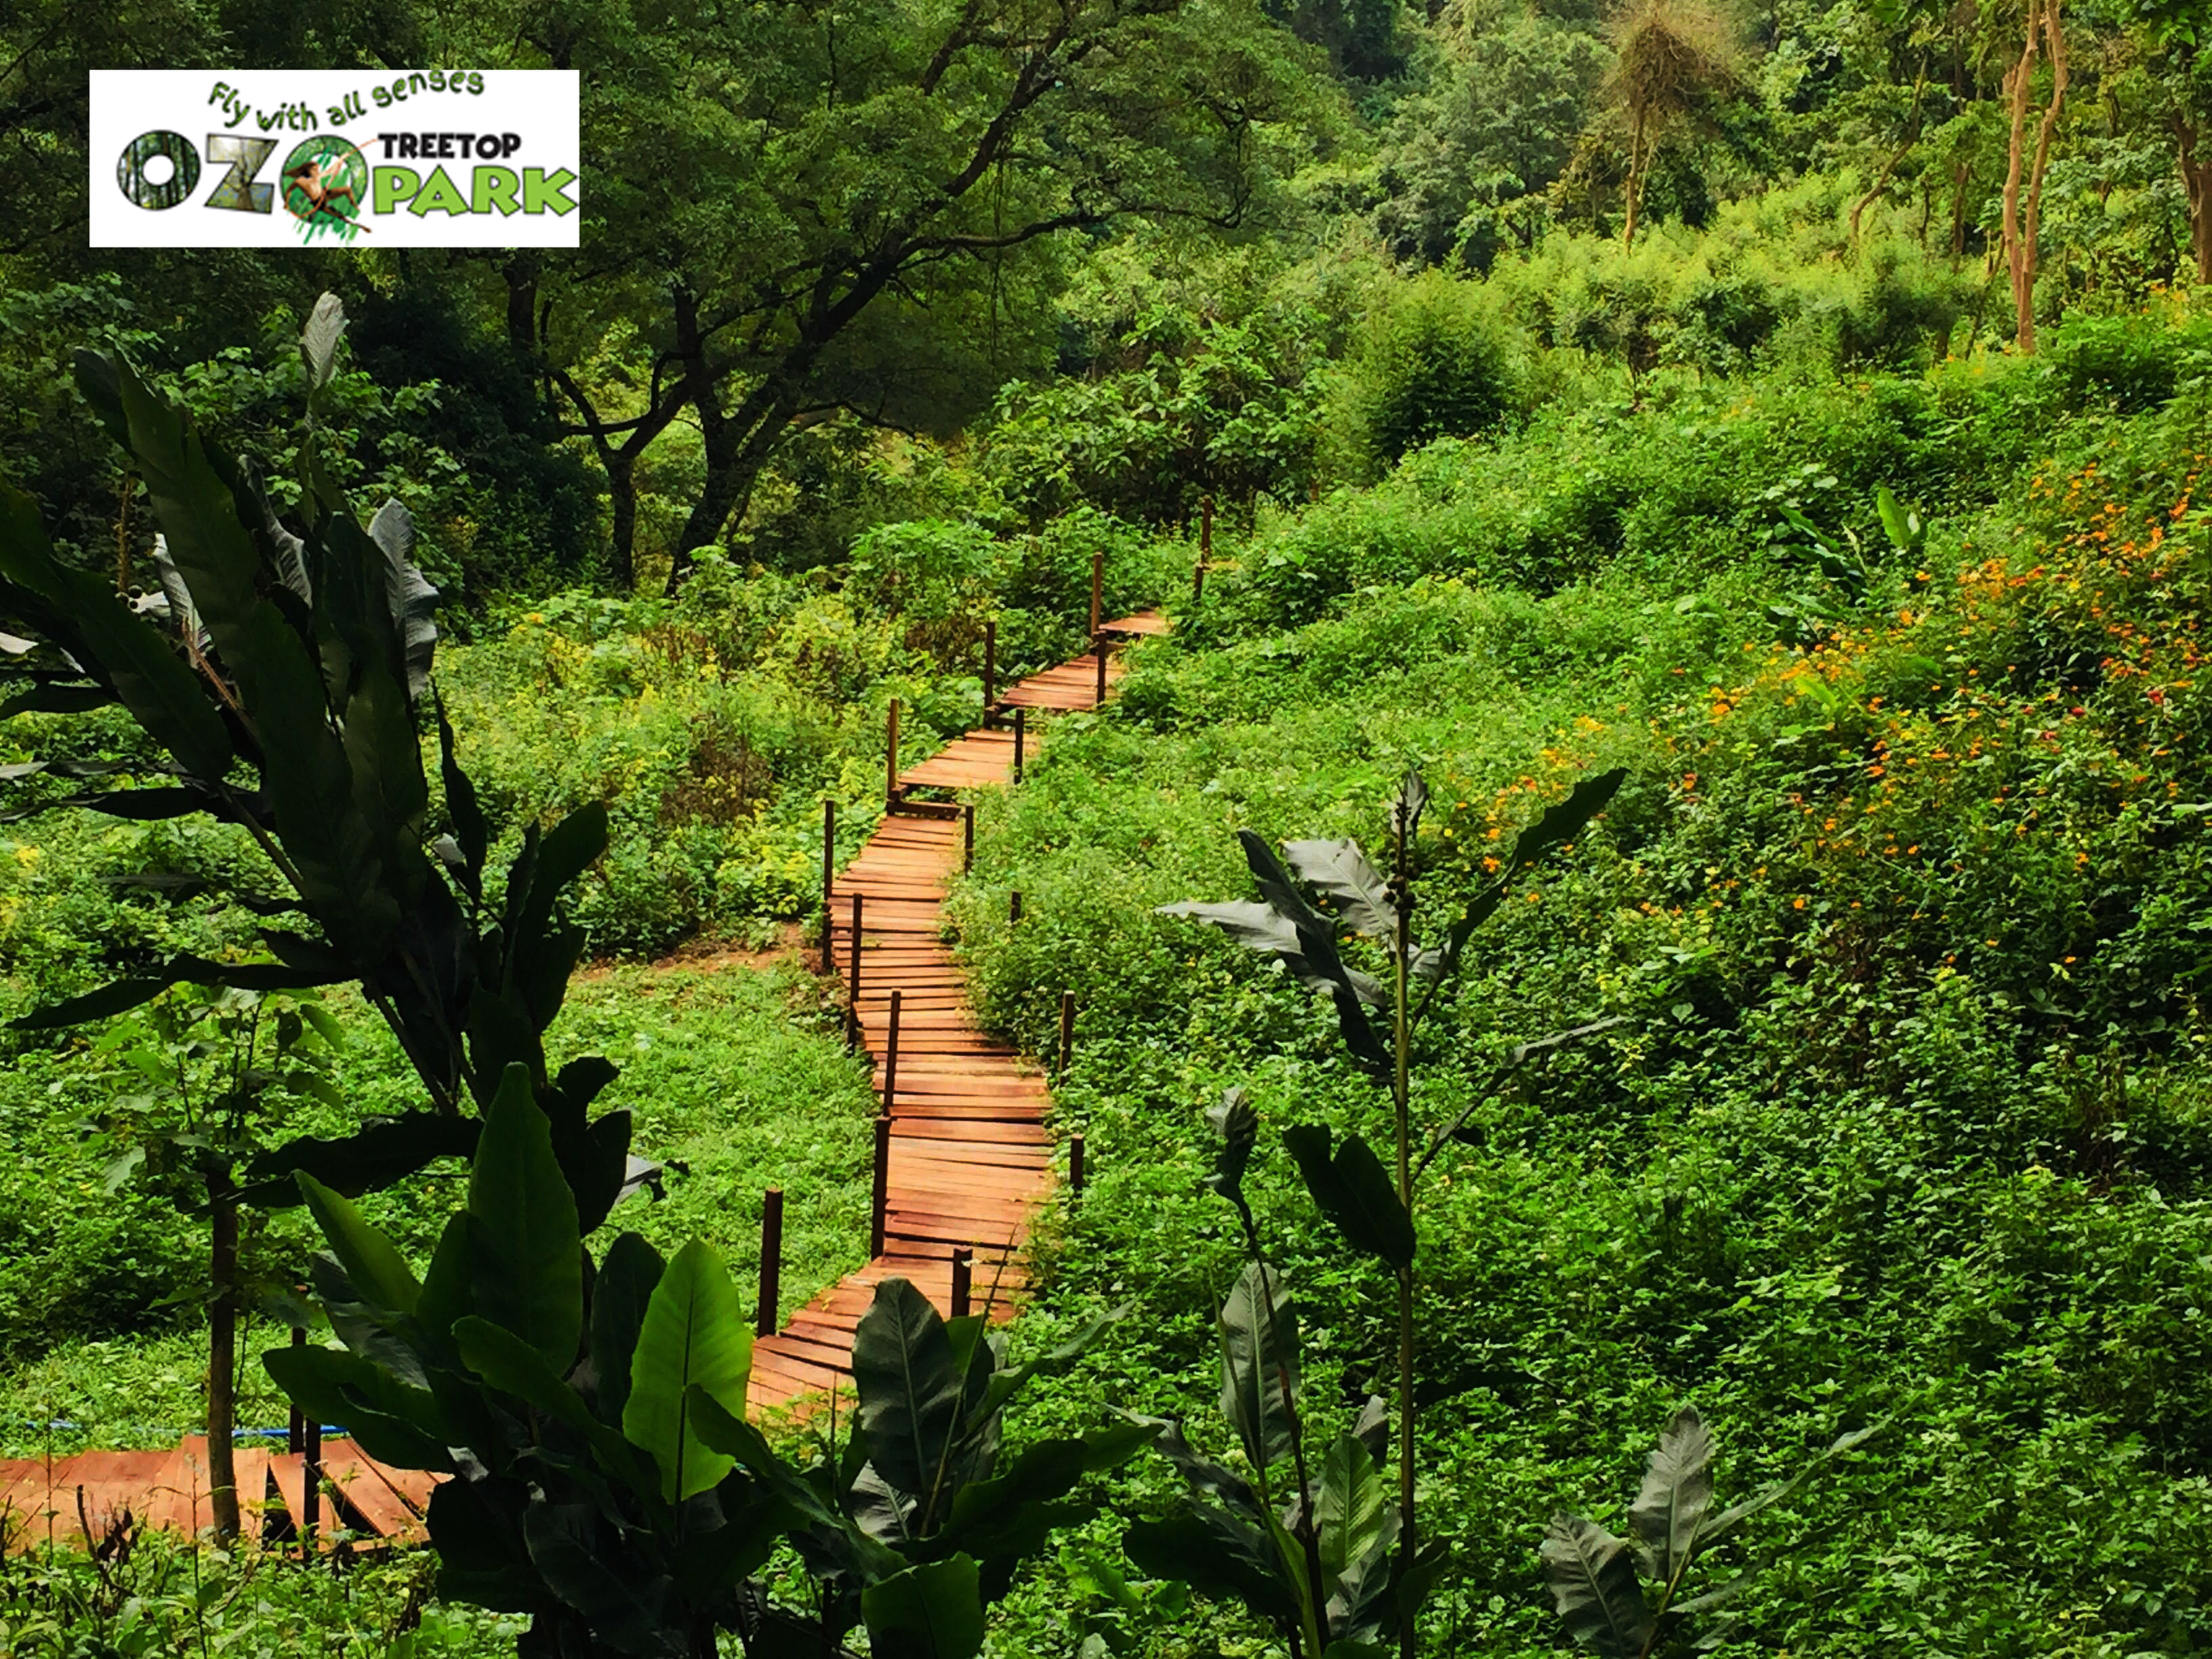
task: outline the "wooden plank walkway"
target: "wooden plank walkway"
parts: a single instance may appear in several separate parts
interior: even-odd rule
[[[955,1252],[972,1252],[972,1303],[997,1320],[1011,1318],[1026,1289],[1020,1256],[1031,1213],[1052,1188],[1048,1089],[1037,1066],[979,1027],[942,931],[942,902],[963,860],[964,825],[952,816],[916,816],[912,809],[889,816],[832,886],[828,910],[834,961],[842,974],[852,961],[851,899],[860,896],[859,1032],[883,1090],[894,989],[901,1006],[882,1253],[803,1307],[776,1334],[757,1341],[749,1402],[756,1410],[792,1407],[848,1383],[852,1334],[882,1279],[903,1276],[949,1311]],[[168,1451],[88,1450],[55,1461],[0,1461],[0,1536],[23,1549],[52,1537],[95,1545],[125,1512],[149,1528],[192,1534],[212,1524],[204,1436],[190,1436]],[[323,1548],[337,1528],[393,1542],[418,1541],[434,1476],[377,1464],[347,1439],[324,1443]],[[988,726],[969,732],[898,775],[901,789],[969,789],[1002,785],[1012,778],[1015,734]],[[304,1455],[241,1444],[234,1454],[246,1534],[259,1538],[276,1516],[300,1516],[305,1495]],[[1007,688],[999,708],[1083,711],[1100,706],[1100,654],[1089,653]],[[1106,693],[1124,673],[1118,642],[1167,632],[1165,618],[1147,611],[1101,626]]]
[[[0,1531],[18,1551],[45,1542],[50,1533],[55,1541],[96,1547],[126,1514],[147,1528],[192,1535],[213,1524],[205,1436],[193,1434],[173,1449],[137,1451],[88,1450],[55,1460],[0,1460]],[[390,1468],[368,1458],[349,1439],[324,1443],[319,1546],[325,1550],[337,1547],[336,1530],[343,1528],[356,1537],[391,1543],[417,1542],[428,1537],[422,1520],[436,1477],[425,1472]],[[305,1455],[240,1442],[233,1452],[244,1534],[252,1539],[285,1534],[305,1510]]]
[[[846,1383],[852,1334],[882,1279],[907,1277],[942,1310],[951,1310],[952,1255],[962,1248],[972,1251],[972,1306],[998,1320],[1011,1318],[1027,1289],[1020,1257],[1030,1214],[1052,1189],[1052,1134],[1045,1121],[1051,1095],[1037,1066],[979,1027],[950,949],[942,942],[942,902],[963,860],[963,826],[956,818],[892,814],[832,884],[828,908],[832,961],[841,976],[851,971],[851,901],[860,896],[859,1030],[881,1092],[890,1041],[891,992],[899,992],[901,1009],[890,1129],[884,1251],[866,1267],[816,1297],[775,1335],[757,1341],[750,1400],[756,1408],[783,1408]],[[988,726],[973,731],[897,775],[901,788],[975,789],[1005,784],[1013,775],[1013,732]],[[1099,707],[1097,657],[1091,653],[1006,689],[1001,708],[1086,710]],[[1107,695],[1126,671],[1113,641],[1165,633],[1165,618],[1148,611],[1103,624]]]

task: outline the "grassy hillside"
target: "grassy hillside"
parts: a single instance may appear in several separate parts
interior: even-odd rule
[[[1383,800],[1411,763],[1436,792],[1419,863],[1431,937],[1510,833],[1585,771],[1625,763],[1632,777],[1602,821],[1476,936],[1474,976],[1421,1053],[1415,1115],[1430,1127],[1474,1109],[1425,1204],[1425,1523],[1453,1547],[1435,1651],[1535,1654],[1558,1642],[1533,1547],[1555,1505],[1618,1521],[1644,1450],[1675,1404],[1693,1399],[1717,1428],[1724,1494],[1792,1472],[1842,1429],[1889,1417],[1887,1432],[1759,1525],[1744,1559],[1778,1558],[1745,1600],[1731,1652],[2178,1654],[2212,1639],[2202,1523],[2212,1491],[2212,1107],[2202,1001],[2212,781],[2199,624],[2212,568],[2212,515],[2197,504],[2203,409],[2193,398],[2133,410],[2068,387],[2065,371],[2002,369],[1820,392],[1730,390],[1608,423],[1626,441],[1601,447],[1587,415],[1512,441],[1432,449],[1380,488],[1261,528],[1175,641],[1148,646],[1112,715],[1063,727],[1043,766],[994,813],[962,907],[963,935],[990,1015],[1042,1048],[1064,985],[1083,1010],[1064,1121],[1087,1133],[1092,1185],[1050,1248],[1054,1307],[1137,1299],[1100,1370],[1059,1402],[1073,1421],[1118,1407],[1190,1415],[1221,1441],[1211,1312],[1237,1268],[1235,1218],[1198,1186],[1212,1144],[1200,1114],[1230,1083],[1250,1088],[1271,1132],[1314,1116],[1387,1139],[1389,1098],[1341,1057],[1327,1004],[1157,904],[1249,894],[1231,831],[1381,839]],[[1346,1421],[1395,1361],[1389,1285],[1322,1234],[1279,1143],[1255,1181],[1307,1324],[1310,1398]],[[1512,1042],[1612,1015],[1626,1023],[1485,1095],[1482,1085]],[[1865,548],[1863,591],[1829,578],[1775,503],[1790,480],[1832,549]],[[1876,481],[1935,508],[1924,547],[1893,550],[1875,524]],[[1553,532],[1612,495],[1615,533]]]

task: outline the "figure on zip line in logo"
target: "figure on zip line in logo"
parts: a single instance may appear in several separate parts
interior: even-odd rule
[[[325,234],[349,240],[356,233],[373,228],[365,221],[363,198],[368,183],[368,167],[359,150],[343,139],[325,136],[306,140],[288,156],[283,173],[284,205],[300,222],[303,235],[310,241]]]

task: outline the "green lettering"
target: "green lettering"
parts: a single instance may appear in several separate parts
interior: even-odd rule
[[[560,216],[575,210],[575,203],[562,193],[568,186],[576,182],[577,175],[564,167],[548,176],[542,168],[531,167],[523,170],[524,213],[534,215],[543,212],[549,206]]]
[[[483,214],[495,210],[503,216],[511,216],[520,210],[517,198],[520,179],[514,170],[501,166],[475,168],[472,179],[471,212]]]
[[[378,214],[390,213],[402,202],[414,197],[420,189],[421,180],[415,170],[402,167],[379,167],[373,170],[373,210]]]
[[[434,170],[410,204],[408,210],[419,217],[434,210],[453,215],[465,214],[470,210],[467,198],[441,166]]]

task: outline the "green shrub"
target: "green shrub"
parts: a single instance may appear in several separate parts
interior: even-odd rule
[[[1349,467],[1358,476],[1373,477],[1404,455],[1439,438],[1465,438],[1500,427],[1522,406],[1525,345],[1491,305],[1482,285],[1432,271],[1382,289],[1351,343],[1338,389],[1336,408]]]

